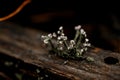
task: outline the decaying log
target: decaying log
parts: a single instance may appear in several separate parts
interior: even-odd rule
[[[32,76],[34,76],[39,75],[35,73],[34,70],[30,69],[30,67],[35,66],[36,70],[38,68],[42,69],[46,71],[46,73],[50,73],[54,75],[54,76],[53,80],[54,80],[55,76],[60,77],[64,77],[60,79],[62,80],[65,79],[65,80],[69,79],[67,80],[120,80],[120,54],[118,53],[113,52],[96,48],[92,48],[85,54],[92,57],[94,57],[95,61],[93,62],[81,61],[71,60],[66,60],[61,58],[54,55],[49,54],[48,50],[45,48],[43,43],[40,38],[41,35],[45,33],[44,32],[32,29],[24,28],[17,25],[11,24],[13,23],[0,22],[0,55],[8,56],[6,59],[7,61],[8,57],[9,57],[17,61],[19,61],[23,63],[24,65],[18,65],[20,66],[24,66],[26,64],[30,65],[25,68],[23,68],[23,67],[19,70],[25,73],[25,70],[29,72],[26,72],[26,73]],[[6,63],[6,65],[10,65],[10,63]],[[39,70],[36,72],[39,73]],[[2,58],[1,56],[0,58]],[[67,61],[67,63],[65,62]],[[30,70],[27,70],[28,69]]]

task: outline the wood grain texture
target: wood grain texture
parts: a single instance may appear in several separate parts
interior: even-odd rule
[[[63,63],[67,60],[58,57],[54,55],[50,55],[47,49],[41,40],[40,36],[43,34],[45,34],[44,32],[32,29],[24,28],[14,24],[10,23],[0,22],[0,54],[5,54],[12,57],[20,60],[27,64],[29,63],[30,64],[34,65],[43,69],[45,69],[49,72],[53,73],[59,76],[65,77],[65,79],[76,80],[120,80],[120,54],[113,52],[97,48],[93,48],[89,50],[86,54],[87,55],[95,58],[95,61],[93,62],[80,61],[70,60],[65,64]],[[118,60],[119,61],[115,64],[108,64],[104,62],[104,59],[108,57],[112,57]]]

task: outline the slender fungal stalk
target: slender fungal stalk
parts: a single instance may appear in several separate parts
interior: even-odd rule
[[[89,46],[90,48],[90,43],[88,43],[89,39],[85,37],[87,37],[85,30],[84,32],[84,29],[81,28],[81,26],[77,26],[75,27],[76,33],[74,39],[69,41],[65,35],[63,31],[63,27],[61,26],[57,32],[57,34],[54,32],[53,34],[49,34],[46,36],[42,36],[43,39],[45,44],[50,44],[51,48],[51,49],[55,54],[56,55],[57,55],[64,58],[75,59],[85,60],[86,59],[88,61],[93,61],[95,60],[91,57],[86,57],[85,59],[84,54],[88,49]],[[54,43],[52,41],[53,38],[55,42],[56,40],[56,45],[54,45]]]

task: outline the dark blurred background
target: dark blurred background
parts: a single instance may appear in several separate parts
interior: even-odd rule
[[[111,50],[116,52],[120,52],[120,45],[119,47],[120,41],[120,20],[119,7],[120,7],[118,3],[114,1],[109,2],[99,1],[93,2],[89,1],[77,0],[68,1],[64,0],[32,0],[31,3],[24,7],[20,13],[19,13],[10,19],[6,20],[22,26],[25,27],[37,29],[42,30],[48,32],[53,32],[57,30],[58,30],[59,26],[64,26],[65,32],[69,37],[69,38],[73,38],[74,36],[74,26],[81,25],[86,31],[90,40],[90,41],[94,46],[108,50]],[[0,17],[2,17],[14,11],[24,0],[0,0]]]

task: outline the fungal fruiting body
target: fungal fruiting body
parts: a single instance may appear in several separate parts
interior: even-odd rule
[[[51,47],[50,51],[53,51],[51,52],[61,57],[68,59],[79,59],[77,60],[81,59],[84,60],[84,59],[88,61],[93,61],[94,59],[90,57],[85,57],[84,54],[88,49],[88,48],[92,46],[91,45],[89,42],[89,38],[88,40],[87,35],[85,31],[84,32],[84,28],[83,30],[80,25],[79,25],[75,27],[76,33],[74,39],[70,40],[68,38],[64,33],[63,27],[61,26],[57,32],[54,32],[47,35],[42,35],[41,37],[43,40],[44,44],[49,45]]]

